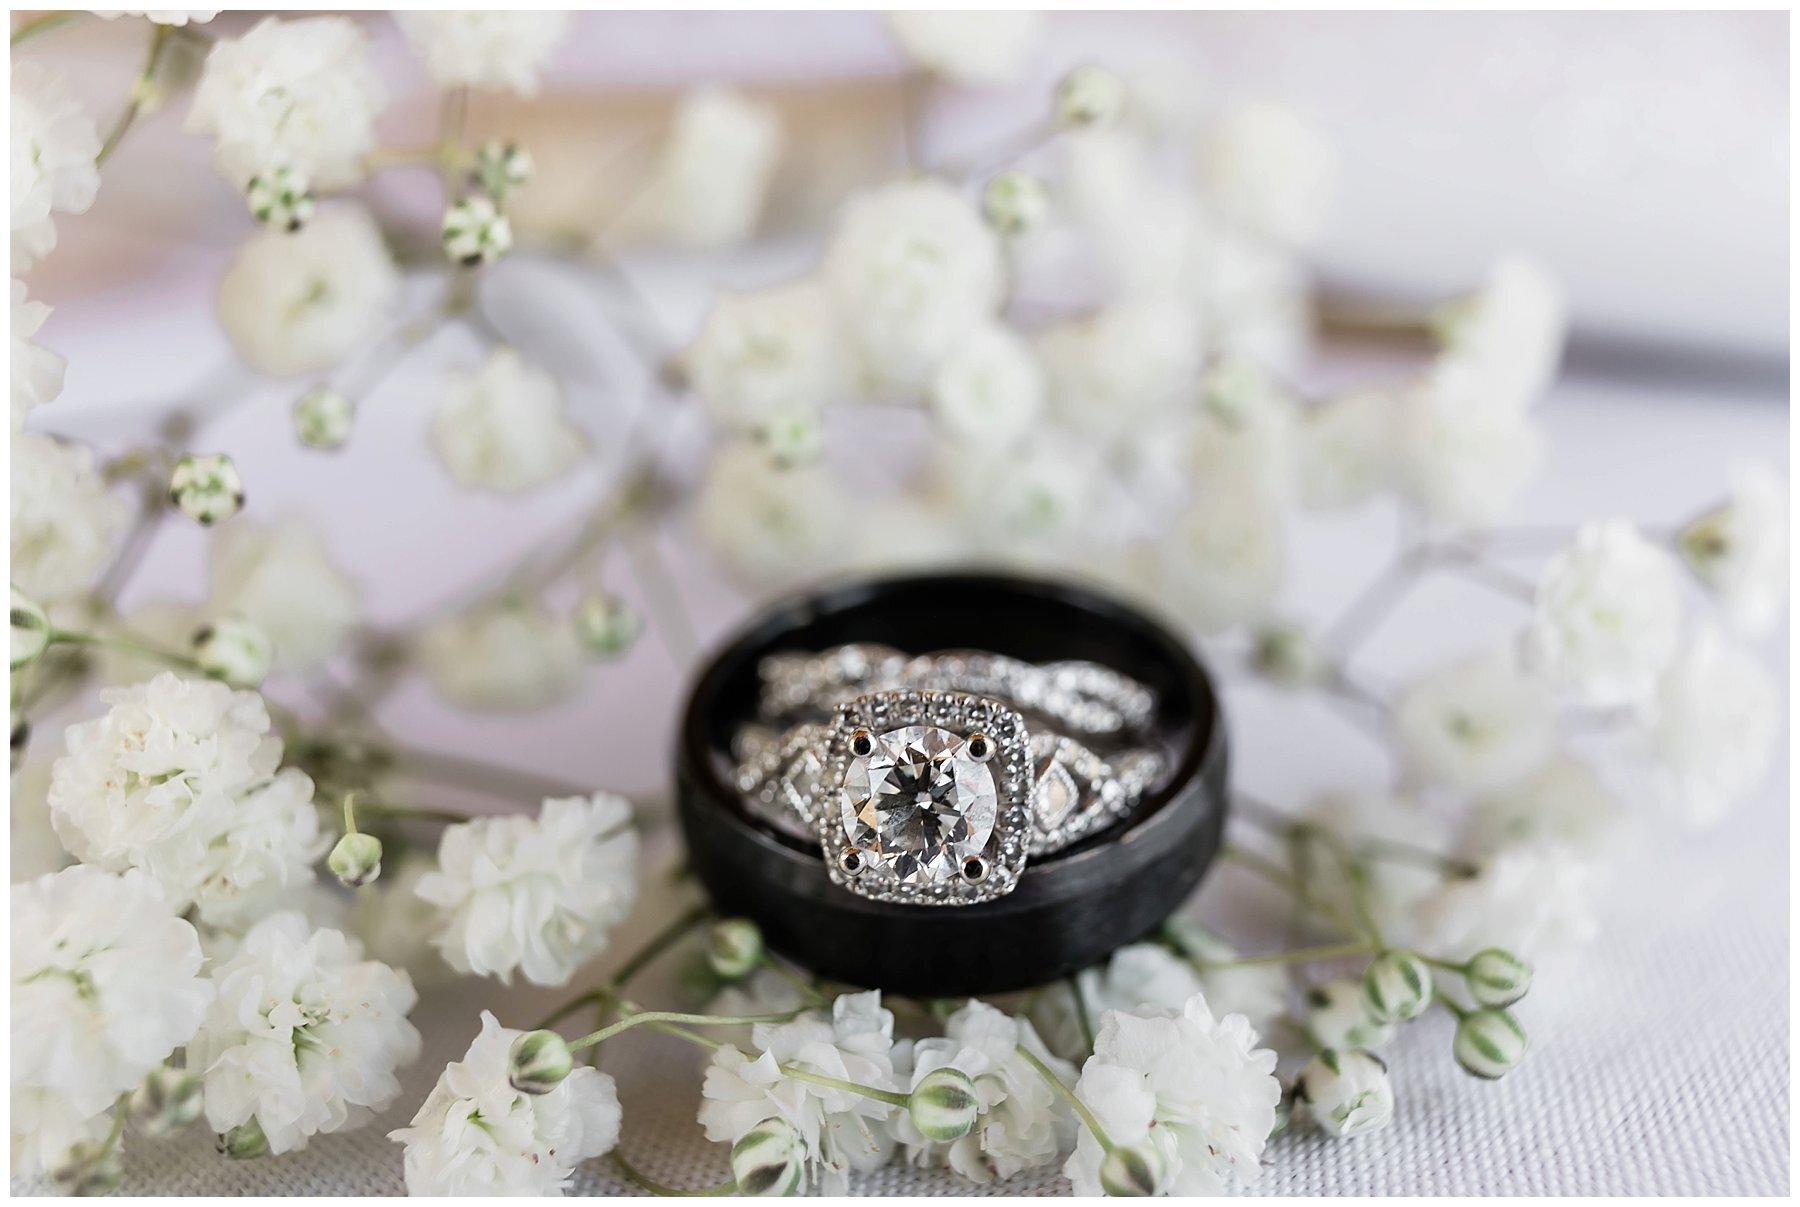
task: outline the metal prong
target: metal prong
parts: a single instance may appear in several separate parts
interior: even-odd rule
[[[860,874],[865,868],[865,862],[862,852],[854,848],[846,847],[840,851],[837,857],[838,866],[845,875],[854,877]]]
[[[989,876],[989,865],[986,859],[978,856],[965,860],[962,867],[962,876],[965,881],[972,884],[979,884]]]
[[[866,729],[859,729],[852,734],[850,741],[850,748],[853,755],[859,758],[867,757],[872,753],[874,738]]]
[[[966,743],[966,751],[969,757],[979,763],[988,761],[994,753],[994,745],[992,741],[985,733],[978,732],[969,736]]]

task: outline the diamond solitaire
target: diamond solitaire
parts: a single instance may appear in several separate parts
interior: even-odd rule
[[[906,884],[921,885],[985,878],[985,865],[980,858],[994,830],[999,794],[989,762],[994,754],[994,742],[978,732],[966,738],[936,726],[913,725],[879,734],[860,731],[852,736],[852,761],[844,781],[842,816],[845,839],[867,865],[861,872]]]

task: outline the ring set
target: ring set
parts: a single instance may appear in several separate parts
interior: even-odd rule
[[[1037,664],[979,651],[949,651],[913,657],[884,646],[857,643],[810,655],[778,654],[762,659],[759,719],[741,729],[734,743],[737,788],[750,812],[786,833],[819,842],[833,882],[865,898],[914,904],[959,905],[989,900],[1012,891],[1029,858],[1048,855],[1129,815],[1167,768],[1161,752],[1132,742],[1153,714],[1156,699],[1148,688],[1107,668],[1084,662]]]

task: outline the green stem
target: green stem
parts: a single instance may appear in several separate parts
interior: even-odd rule
[[[702,1014],[662,1011],[632,1011],[626,1003],[621,1003],[621,1011],[628,1014],[618,1022],[569,1042],[568,1049],[574,1051],[599,1044],[627,1030],[640,1026],[663,1023],[693,1026],[719,1026],[790,1022],[804,1011],[797,1010],[780,1013],[750,1016],[717,1016]]]
[[[1314,946],[1256,956],[1214,961],[1189,957],[1198,967],[1207,970],[1276,964],[1319,962],[1377,953],[1381,948],[1369,942],[1349,942],[1340,944]]]
[[[691,907],[646,941],[644,945],[625,961],[608,981],[606,988],[616,992],[623,990],[627,984],[662,954],[677,943],[698,925],[712,916],[711,906],[702,904]]]
[[[1095,1043],[1095,1034],[1078,978],[1072,976],[1067,979],[1067,985],[1072,996],[1073,1008],[1087,1050],[1092,1053]]]
[[[610,1155],[611,1161],[623,1176],[634,1185],[651,1194],[664,1197],[712,1197],[733,1193],[737,1188],[735,1180],[711,1187],[698,1189],[686,1189],[670,1187],[654,1180],[639,1171],[615,1148]]]
[[[96,158],[96,165],[104,165],[140,115],[152,95],[157,70],[171,33],[171,27],[155,23],[143,66],[132,86],[127,106],[116,121],[104,140]]]
[[[909,1095],[827,1076],[789,1065],[780,1065],[782,1072],[797,1080],[841,1091],[855,1093],[903,1109],[909,1106]]]
[[[1076,1115],[1094,1136],[1104,1152],[1110,1153],[1115,1146],[1091,1111],[1065,1083],[1034,1053],[1021,1043],[1016,1050],[1029,1064],[1033,1066],[1058,1095],[1063,1098]]]
[[[73,645],[116,650],[160,661],[177,668],[197,673],[203,673],[200,666],[193,658],[162,649],[128,638],[71,632],[54,628],[49,635],[49,644]]]
[[[423,821],[448,825],[464,824],[477,819],[475,815],[458,811],[442,810],[419,807],[390,805],[379,802],[363,801],[360,806],[367,813],[372,813],[384,818],[399,821]]]

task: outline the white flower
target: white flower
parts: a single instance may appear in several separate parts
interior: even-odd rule
[[[1755,659],[1731,645],[1715,627],[1702,626],[1688,647],[1678,656],[1657,687],[1650,727],[1651,744],[1657,762],[1669,777],[1677,807],[1692,824],[1703,827],[1718,823],[1732,805],[1763,783],[1781,734],[1780,693],[1768,670]]]
[[[1335,174],[1335,157],[1320,131],[1293,110],[1271,102],[1249,102],[1224,112],[1208,133],[1201,151],[1210,197],[1229,219],[1280,244],[1303,246],[1315,240],[1325,225]]]
[[[908,10],[888,13],[889,24],[908,57],[919,67],[961,84],[981,86],[1008,84],[1020,79],[1036,50],[1042,36],[1043,16],[1039,12],[1023,10],[991,11],[952,11]]]
[[[97,159],[101,143],[94,123],[69,94],[59,77],[30,60],[14,62],[11,89],[11,124],[12,272],[21,273],[54,248],[57,239],[52,213],[84,213],[91,207],[99,186]]]
[[[1091,543],[1099,531],[1097,511],[1104,469],[1095,450],[1064,430],[1052,429],[1036,433],[1005,453],[1005,472],[994,472],[992,451],[984,444],[952,438],[940,440],[933,460],[929,499],[957,518],[952,533],[963,553],[973,552],[1003,561],[1028,564],[1066,564],[1072,548]]]
[[[1261,1153],[1275,1126],[1281,1086],[1274,1076],[1276,1053],[1256,1047],[1256,1036],[1242,1015],[1217,1019],[1198,993],[1178,1009],[1145,1009],[1132,1013],[1110,1010],[1100,1019],[1094,1054],[1085,1064],[1075,1092],[1116,1145],[1153,1151],[1160,1160],[1159,1191],[1173,1196],[1216,1195],[1257,1180]],[[1096,1138],[1085,1127],[1064,1170],[1078,1196],[1101,1193],[1100,1171],[1104,1155]]]
[[[601,792],[589,798],[546,799],[537,817],[512,816],[483,818],[446,828],[439,844],[437,870],[422,877],[416,892],[444,912],[435,942],[447,962],[459,972],[495,977],[508,984],[516,970],[534,984],[560,986],[605,949],[611,928],[624,919],[636,897],[638,846],[627,801]]]
[[[435,623],[420,635],[415,653],[419,664],[440,697],[467,710],[526,711],[543,707],[569,696],[581,682],[583,664],[577,632],[566,617],[554,615],[532,600],[518,599],[486,605]]]
[[[1295,478],[1297,410],[1293,396],[1260,365],[1242,354],[1233,353],[1222,356],[1206,373],[1201,394],[1201,406],[1189,452],[1189,470],[1194,481],[1206,482],[1236,475],[1278,500],[1291,495]]]
[[[1039,347],[1051,383],[1051,411],[1078,427],[1113,436],[1126,434],[1156,415],[1190,403],[1199,379],[1202,346],[1199,318],[1189,307],[1169,298],[1155,298],[1120,302],[1094,316],[1052,328],[1041,337]]]
[[[320,533],[306,522],[294,518],[267,528],[250,527],[241,520],[219,533],[213,546],[209,611],[215,615],[236,615],[257,626],[274,644],[274,668],[281,672],[301,672],[317,668],[343,643],[360,619],[360,591],[331,561]]]
[[[839,390],[845,378],[829,295],[821,282],[808,281],[753,293],[719,295],[693,343],[682,358],[693,387],[717,422],[731,430],[749,432],[784,415],[817,413]]]
[[[1299,1095],[1308,1105],[1311,1116],[1324,1132],[1338,1138],[1350,1138],[1383,1130],[1391,1123],[1394,1109],[1393,1089],[1385,1064],[1372,1054],[1360,1051],[1327,1051],[1314,1058],[1302,1071],[1298,1080]]]
[[[1391,393],[1381,390],[1363,390],[1331,399],[1302,411],[1297,436],[1297,478],[1301,502],[1313,509],[1332,509],[1356,506],[1392,484],[1396,473],[1397,406]]]
[[[60,442],[38,433],[20,433],[13,436],[11,462],[11,583],[45,607],[90,589],[113,554],[113,547],[129,517],[130,505],[110,491],[88,447]]]
[[[105,1110],[91,1112],[81,1109],[68,1094],[54,1090],[14,1085],[10,1097],[12,1173],[16,1179],[47,1179],[61,1167],[69,1163],[77,1146],[97,1145],[110,1133],[114,1117]]]
[[[1142,1007],[1177,1008],[1203,989],[1200,975],[1192,964],[1156,943],[1135,943],[1116,950],[1104,965],[1081,971],[1075,979],[1088,1022],[1096,1025],[1102,1011],[1132,1011]],[[1056,986],[1041,994],[1032,1006],[1032,1019],[1052,1051],[1074,1060],[1087,1055],[1090,1043],[1068,986]]]
[[[100,693],[109,710],[99,718],[70,726],[65,736],[67,753],[55,763],[49,795],[54,824],[66,847],[82,861],[114,872],[137,867],[155,878],[176,909],[194,904],[203,919],[228,925],[268,906],[271,896],[312,880],[311,862],[324,852],[309,778],[295,769],[280,770],[282,747],[259,695],[165,672],[149,682]]]
[[[1221,1014],[1242,1014],[1259,1033],[1286,1010],[1290,982],[1289,970],[1278,964],[1235,964],[1241,953],[1219,936],[1201,926],[1181,920],[1172,920],[1164,924],[1182,951],[1197,967],[1200,989],[1211,1007]]]
[[[219,321],[241,357],[255,370],[277,376],[312,374],[333,368],[379,331],[398,293],[399,274],[372,219],[361,208],[342,206],[326,209],[297,233],[261,230],[244,241],[219,285],[216,299]]]
[[[850,1170],[866,1171],[885,1164],[895,1145],[886,1123],[894,1107],[858,1093],[833,1089],[787,1076],[783,1066],[896,1092],[904,1089],[894,1068],[893,1016],[881,1006],[878,991],[838,996],[829,1019],[816,1010],[784,1024],[756,1024],[752,1037],[754,1058],[729,1045],[717,1049],[706,1071],[698,1119],[710,1141],[734,1143],[769,1118],[785,1119],[799,1134],[808,1154],[800,1189],[816,1183],[823,1195],[845,1194]]]
[[[1463,962],[1486,948],[1497,947],[1521,956],[1542,971],[1573,955],[1593,938],[1598,928],[1592,911],[1591,865],[1568,848],[1551,844],[1505,848],[1483,865],[1475,877],[1449,879],[1415,908],[1412,929],[1400,932],[1414,947],[1441,959]]]
[[[201,24],[211,21],[221,10],[92,10],[96,16],[110,21],[122,16],[142,17],[156,24],[180,27],[190,23]]]
[[[718,248],[741,242],[756,232],[783,145],[783,130],[776,110],[724,87],[710,86],[685,93],[674,114],[673,124],[638,198],[631,205],[622,222],[651,239],[700,248]]]
[[[1585,762],[1560,753],[1527,779],[1487,796],[1477,804],[1470,820],[1469,850],[1478,855],[1517,845],[1563,844],[1584,857],[1595,858],[1604,851],[1624,820],[1624,805]]]
[[[1222,476],[1199,490],[1166,539],[1171,553],[1164,568],[1172,605],[1204,634],[1214,634],[1266,616],[1282,583],[1284,540],[1281,511],[1264,490],[1235,476]]]
[[[1438,327],[1447,355],[1480,380],[1486,394],[1500,404],[1521,410],[1541,395],[1554,378],[1566,333],[1566,308],[1557,282],[1537,263],[1516,256],[1503,258],[1493,265],[1480,291],[1450,307]]]
[[[1547,688],[1522,672],[1510,648],[1502,648],[1446,667],[1417,682],[1403,695],[1394,712],[1397,733],[1412,770],[1426,782],[1489,793],[1512,785],[1540,768],[1550,755],[1553,738],[1552,702]]]
[[[695,520],[701,539],[732,577],[752,588],[788,587],[833,567],[849,550],[853,504],[842,484],[820,464],[782,468],[753,445],[735,441],[720,450],[710,464],[695,504]]]
[[[1541,456],[1542,436],[1538,426],[1524,409],[1490,397],[1469,368],[1441,360],[1425,379],[1402,393],[1398,401],[1398,443],[1402,484],[1431,519],[1453,528],[1488,527],[1504,515],[1536,470]]]
[[[1057,124],[1063,128],[1076,128],[1107,123],[1117,120],[1126,107],[1129,92],[1125,81],[1109,70],[1090,64],[1084,64],[1073,69],[1060,81],[1055,91],[1054,108]]]
[[[442,11],[396,12],[395,18],[412,47],[423,58],[430,78],[442,88],[468,87],[491,91],[510,91],[529,96],[538,92],[541,74],[552,53],[567,34],[571,15],[565,11]]]
[[[860,360],[865,380],[873,391],[917,391],[967,331],[996,314],[1003,290],[1002,260],[997,239],[968,201],[948,185],[930,179],[892,183],[854,196],[841,213],[825,259],[824,272]]]
[[[15,436],[22,430],[27,415],[31,410],[52,400],[62,391],[66,363],[62,355],[33,343],[33,338],[50,315],[52,309],[45,303],[28,301],[25,283],[15,278],[11,289],[11,399],[12,431]]]
[[[241,37],[216,40],[205,62],[184,130],[216,139],[213,160],[218,171],[240,189],[253,178],[282,168],[299,174],[321,190],[355,185],[364,175],[363,158],[374,146],[376,118],[388,98],[371,59],[369,41],[356,21],[326,16],[297,19],[265,18]]]
[[[407,974],[363,958],[360,944],[335,930],[313,930],[302,913],[284,910],[264,918],[248,931],[236,956],[212,972],[217,997],[188,1049],[189,1066],[203,1079],[207,1124],[220,1135],[254,1120],[276,1154],[305,1147],[310,1136],[356,1127],[392,1103],[401,1090],[394,1071],[418,1058],[421,1036],[406,1016],[418,1000]]]
[[[1336,979],[1311,987],[1304,996],[1304,1024],[1307,1035],[1318,1048],[1341,1051],[1360,1050],[1378,1050],[1392,1041],[1395,1024],[1379,1022],[1371,1016],[1362,977]]]
[[[1733,466],[1731,498],[1725,506],[1689,524],[1678,537],[1677,546],[1685,562],[1702,582],[1718,596],[1732,622],[1751,636],[1766,635],[1783,615],[1789,580],[1789,520],[1785,486],[1774,470],[1759,461]],[[18,356],[17,330],[15,326],[15,367]]]
[[[66,1133],[73,1118],[91,1116],[108,1108],[193,1035],[212,997],[212,987],[199,975],[203,955],[194,927],[181,919],[150,877],[136,870],[117,875],[79,865],[12,887],[11,1081],[17,1109],[19,1093],[37,1091],[65,1099],[67,1114],[37,1122],[15,1109],[12,1122],[16,1154],[21,1136],[40,1126]]]
[[[423,989],[450,979],[451,973],[432,941],[440,919],[436,907],[416,893],[421,881],[437,868],[430,853],[409,848],[392,867],[384,867],[379,880],[357,893],[353,925],[369,957],[407,972],[415,985]]]
[[[476,373],[455,375],[432,424],[435,447],[452,477],[462,485],[513,493],[541,485],[564,473],[587,449],[587,437],[567,419],[556,379],[522,359],[514,348],[496,348]]]
[[[978,1102],[977,1120],[969,1134],[947,1145],[926,1141],[906,1114],[896,1116],[895,1129],[915,1164],[947,1163],[957,1174],[981,1184],[1002,1180],[1061,1159],[1074,1145],[1075,1121],[1063,1098],[1018,1051],[1021,1044],[1047,1065],[1065,1085],[1074,1085],[1075,1067],[1049,1053],[1027,1020],[1014,1018],[983,1002],[970,1001],[946,1020],[944,1037],[921,1040],[913,1048],[912,1087],[936,1069],[952,1068],[972,1078]]]
[[[1614,521],[1583,525],[1571,547],[1550,560],[1539,581],[1535,610],[1526,645],[1534,665],[1593,705],[1606,706],[1644,702],[1675,653],[1681,620],[1681,600],[1674,561],[1627,523]]]
[[[1386,793],[1332,793],[1315,800],[1305,811],[1303,822],[1336,838],[1336,842],[1356,854],[1358,839],[1391,842],[1446,855],[1451,847],[1449,830],[1440,819],[1407,797]],[[1428,866],[1392,859],[1371,858],[1364,860],[1362,893],[1378,924],[1395,919],[1438,883],[1440,875]],[[1353,887],[1330,843],[1316,839],[1305,846],[1305,864],[1299,873],[1311,886],[1316,898],[1354,917]]]
[[[1008,327],[995,323],[977,327],[962,340],[934,374],[928,394],[935,417],[954,438],[977,441],[989,455],[1017,441],[1033,426],[1044,408],[1045,376],[1031,347]]]
[[[590,1067],[580,1066],[547,1094],[524,1094],[512,1088],[507,1077],[511,1045],[522,1032],[502,1027],[490,1012],[482,1011],[482,1029],[461,1061],[449,1065],[408,1127],[391,1132],[389,1138],[404,1144],[405,1181],[409,1195],[561,1195],[579,1163],[608,1153],[616,1144],[622,1115],[613,1078]]]

